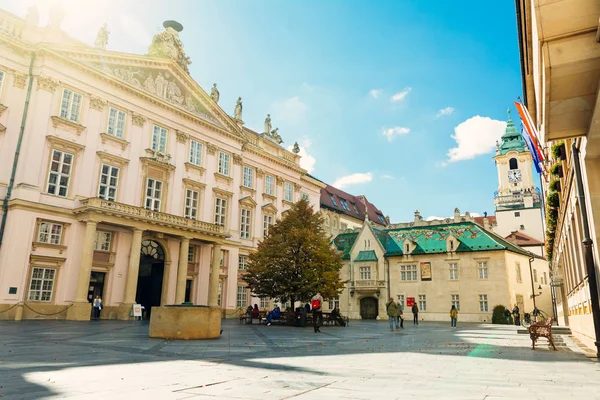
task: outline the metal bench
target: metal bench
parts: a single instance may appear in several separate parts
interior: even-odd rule
[[[537,340],[541,337],[546,338],[555,351],[557,350],[554,344],[552,336],[552,323],[554,319],[550,318],[544,321],[537,322],[528,327],[529,334],[532,341],[532,349],[535,350],[535,345]]]

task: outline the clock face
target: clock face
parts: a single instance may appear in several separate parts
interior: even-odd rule
[[[514,169],[516,170],[509,170],[508,172],[508,176],[509,182],[520,182],[522,178],[521,171],[518,169]]]

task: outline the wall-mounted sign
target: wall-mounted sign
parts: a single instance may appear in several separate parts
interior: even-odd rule
[[[431,281],[432,279],[431,264],[430,262],[422,262],[420,263],[421,273],[421,280],[424,281]]]
[[[413,297],[407,297],[406,299],[406,303],[407,307],[413,307],[411,306],[415,305],[415,298]]]

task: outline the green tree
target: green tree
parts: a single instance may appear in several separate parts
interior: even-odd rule
[[[256,296],[275,298],[283,302],[290,300],[293,308],[294,301],[307,301],[319,291],[324,298],[336,297],[344,287],[339,274],[342,264],[341,256],[331,245],[322,227],[323,219],[305,200],[300,200],[287,211],[283,218],[270,227],[267,237],[259,243],[257,251],[250,255],[247,272],[243,278]]]

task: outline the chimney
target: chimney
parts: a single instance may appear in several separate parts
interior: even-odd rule
[[[488,219],[486,215],[483,219],[483,225],[485,230],[490,231],[491,231],[490,226],[489,220]]]

